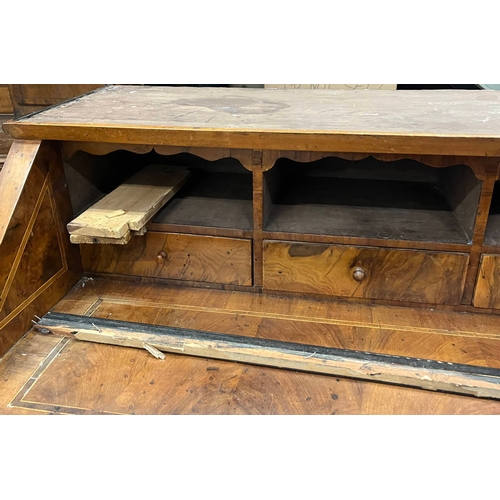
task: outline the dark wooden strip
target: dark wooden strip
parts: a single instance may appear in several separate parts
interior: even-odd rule
[[[146,343],[162,351],[304,371],[418,387],[429,390],[450,392],[490,398],[500,399],[500,370],[496,369],[428,360],[355,351],[232,335],[216,334],[204,331],[127,322],[57,313],[47,313],[34,329],[46,333],[55,333],[81,340],[140,348]]]

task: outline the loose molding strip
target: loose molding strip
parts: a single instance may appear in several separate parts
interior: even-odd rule
[[[163,352],[189,355],[294,370],[409,386],[429,390],[469,395],[485,398],[500,399],[500,370],[490,368],[370,353],[223,334],[194,330],[120,321],[57,313],[47,313],[34,328],[41,333],[52,333],[79,340],[143,349],[147,346]]]

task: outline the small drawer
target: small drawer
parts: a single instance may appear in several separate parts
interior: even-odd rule
[[[460,304],[463,290],[468,259],[468,254],[386,249],[337,245],[309,244],[275,241],[264,241],[264,288],[268,290],[298,292],[336,296],[413,302],[433,304]]]
[[[134,236],[127,245],[80,245],[84,269],[89,272],[104,273],[150,277],[251,286],[252,282],[251,240],[154,232],[149,232],[142,236]]]
[[[484,254],[482,256],[474,296],[473,303],[475,307],[486,308],[500,309],[500,255],[490,255]]]

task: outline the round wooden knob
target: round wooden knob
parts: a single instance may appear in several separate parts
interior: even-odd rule
[[[366,275],[366,274],[364,269],[360,267],[356,267],[353,272],[353,276],[354,280],[360,283],[365,279]]]
[[[160,251],[157,256],[156,258],[156,262],[159,264],[162,264],[165,260],[167,256],[166,252],[162,251]]]

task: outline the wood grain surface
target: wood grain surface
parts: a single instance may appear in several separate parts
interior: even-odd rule
[[[262,414],[266,415],[395,414],[500,414],[500,402],[361,381],[171,354],[162,362],[143,350],[72,341],[61,347],[57,337],[30,333],[0,362],[0,414],[66,413],[71,414]],[[304,343],[461,363],[500,368],[500,317],[494,316],[343,303],[332,304],[327,301],[269,296],[243,293],[91,280],[86,279],[71,291],[53,310],[130,321],[135,318],[142,322]]]
[[[252,282],[251,253],[251,240],[245,240],[189,235],[149,232],[144,236],[136,236],[126,245],[82,245],[81,249],[84,269],[91,272],[107,273],[195,281],[245,285],[250,286]]]
[[[397,153],[485,156],[500,156],[499,114],[500,98],[494,91],[388,91],[384,92],[358,91],[316,91],[304,98],[304,92],[265,89],[169,88],[156,87],[110,86],[69,103],[5,125],[5,129],[15,138],[67,140],[207,147]]]
[[[4,115],[0,114],[0,156],[8,153],[13,141],[13,139],[5,133],[2,129],[2,124],[8,120],[12,119],[12,115]]]
[[[500,307],[500,256],[496,255],[490,255],[484,254],[481,258],[480,264],[474,296],[473,303],[475,307],[499,309]]]
[[[13,108],[12,104],[9,90],[9,86],[5,84],[0,84],[0,115],[3,114],[9,115],[13,114]],[[1,122],[0,124],[0,134],[1,132]]]
[[[11,151],[6,167],[1,173],[0,184],[0,211],[2,215],[3,233],[0,242],[0,355],[4,354],[28,329],[35,314],[42,315],[60,299],[81,276],[81,266],[78,248],[71,245],[65,227],[72,214],[68,190],[64,177],[61,157],[53,144],[23,143],[16,142]]]
[[[313,293],[340,296],[409,301],[432,304],[460,304],[468,259],[467,254],[438,253],[329,245],[274,242],[266,240],[264,244],[264,288],[268,290]],[[355,275],[356,269],[362,274],[358,281]]]
[[[374,381],[421,388],[429,390],[471,395],[484,398],[500,399],[500,370],[470,365],[442,362],[402,356],[390,356],[346,349],[333,349],[320,346],[263,339],[255,340],[247,336],[229,335],[198,330],[151,325],[147,323],[127,322],[122,320],[90,318],[86,316],[49,312],[34,326],[34,330],[46,334],[55,334],[82,341],[145,349],[157,359],[165,359],[165,353],[181,354],[251,364]]]
[[[160,165],[149,165],[136,174],[89,208],[68,224],[67,228],[70,234],[92,237],[114,238],[118,239],[126,237],[132,231],[140,231],[175,194],[184,184],[189,176],[189,172],[185,169],[168,167]]]
[[[0,174],[0,244],[2,243],[14,212],[18,205],[23,205],[19,202],[22,194],[24,186],[30,173],[32,166],[40,147],[40,141],[16,141],[13,146],[7,158]]]

